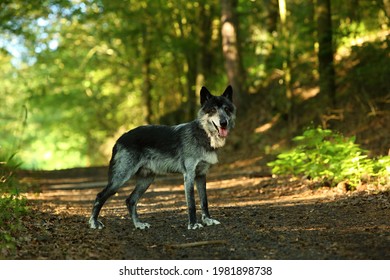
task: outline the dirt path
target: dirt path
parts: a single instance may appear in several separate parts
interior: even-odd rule
[[[390,191],[366,190],[352,193],[329,188],[313,189],[304,182],[260,176],[253,172],[229,173],[211,173],[208,182],[210,213],[223,224],[194,231],[187,230],[187,217],[181,177],[161,177],[156,180],[139,204],[139,212],[142,219],[150,223],[152,227],[145,231],[135,230],[128,216],[124,201],[131,190],[132,182],[105,204],[100,217],[107,227],[102,230],[90,230],[87,223],[94,198],[106,181],[105,168],[94,168],[60,172],[25,174],[27,180],[33,181],[40,186],[41,193],[32,192],[27,195],[34,214],[23,220],[27,231],[18,238],[17,259],[390,259]]]

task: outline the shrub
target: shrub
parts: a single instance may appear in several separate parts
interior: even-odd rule
[[[15,249],[15,237],[20,229],[22,228],[22,224],[20,218],[28,212],[27,203],[26,199],[19,195],[20,189],[20,183],[15,174],[19,164],[14,160],[14,156],[6,157],[0,154],[0,259],[5,258],[8,253]]]
[[[16,177],[16,172],[20,165],[20,163],[15,160],[15,154],[11,155],[12,156],[7,156],[1,153],[0,154],[0,193],[4,193],[5,192],[9,193],[18,194],[19,192],[19,183]]]
[[[332,186],[342,181],[347,181],[350,186],[355,187],[365,181],[377,179],[380,184],[387,184],[389,180],[390,166],[390,156],[381,157],[375,160],[368,157],[367,152],[356,144],[354,137],[345,137],[340,134],[327,129],[316,128],[307,130],[300,136],[293,138],[293,140],[296,144],[295,148],[278,155],[276,160],[268,164],[272,169],[272,174],[285,174],[306,176],[311,179],[330,183]]]
[[[26,204],[26,199],[22,197],[14,195],[4,194],[0,196],[0,259],[5,258],[7,254],[15,249],[15,238],[18,234],[18,232],[22,229],[22,225],[20,219],[21,216],[25,215],[28,211]]]

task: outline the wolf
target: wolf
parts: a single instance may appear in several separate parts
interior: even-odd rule
[[[153,182],[156,175],[170,173],[183,173],[185,195],[188,211],[188,229],[198,229],[207,226],[221,224],[218,220],[211,218],[209,213],[206,189],[206,175],[209,167],[217,163],[217,150],[225,145],[226,139],[235,124],[236,108],[233,102],[233,88],[229,85],[221,96],[213,96],[206,87],[202,87],[200,93],[200,102],[201,106],[196,119],[190,122],[173,126],[157,125],[147,125],[138,127],[123,134],[114,145],[108,171],[108,184],[96,197],[89,222],[90,228],[101,229],[105,226],[98,218],[100,211],[107,199],[113,195],[132,177],[136,178],[135,188],[126,200],[126,205],[136,229],[145,229],[150,227],[149,223],[141,222],[137,213],[137,204],[139,200]],[[196,185],[202,212],[202,223],[198,223],[197,219],[194,192],[194,185]]]

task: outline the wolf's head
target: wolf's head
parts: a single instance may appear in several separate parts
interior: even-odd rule
[[[205,87],[202,87],[200,94],[201,108],[198,113],[198,117],[200,121],[202,127],[206,132],[210,139],[210,143],[213,148],[217,148],[221,147],[225,144],[225,140],[228,135],[230,131],[234,126],[235,122],[235,118],[236,108],[233,103],[233,91],[231,86],[228,86],[224,92],[221,96],[215,96],[210,93]]]

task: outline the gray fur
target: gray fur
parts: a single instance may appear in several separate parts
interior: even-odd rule
[[[89,222],[90,227],[100,229],[105,226],[97,219],[100,211],[106,200],[110,197],[134,175],[137,179],[135,188],[125,202],[135,227],[139,229],[149,228],[150,224],[139,221],[137,212],[137,203],[153,181],[156,174],[175,173],[182,173],[184,178],[184,186],[189,218],[188,229],[197,229],[204,226],[197,222],[194,194],[194,185],[196,185],[200,200],[203,224],[208,226],[219,224],[217,220],[211,218],[208,209],[206,189],[206,175],[210,166],[218,162],[216,151],[224,145],[229,132],[234,127],[235,115],[235,108],[232,102],[232,89],[230,85],[221,96],[212,96],[204,86],[201,91],[201,107],[197,119],[191,122],[170,127],[152,125],[139,127],[126,133],[119,138],[114,146],[109,168],[109,181],[107,186],[97,195]]]

